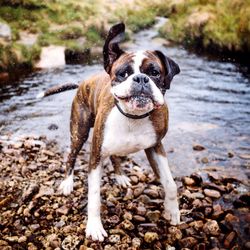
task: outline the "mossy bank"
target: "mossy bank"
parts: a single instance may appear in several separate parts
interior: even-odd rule
[[[67,0],[63,1],[57,0],[42,1],[32,0],[0,0],[0,31],[3,30],[0,34],[0,72],[6,72],[10,73],[19,68],[32,69],[40,57],[42,48],[51,45],[63,46],[68,56],[74,56],[74,54],[79,52],[88,59],[90,48],[102,46],[104,38],[109,27],[114,23],[121,21],[126,22],[127,26],[128,34],[154,24],[155,16],[153,11],[147,11],[142,7],[138,6],[135,9],[133,1],[118,1],[116,2],[100,0],[87,1]]]
[[[169,20],[160,30],[160,34],[165,38],[176,43],[182,44],[187,47],[205,51],[214,54],[220,55],[240,56],[240,60],[249,57],[250,51],[250,0],[192,0],[188,1],[182,0],[169,0],[163,1],[155,0],[146,2],[147,7],[155,9],[158,15],[161,15],[169,18]]]

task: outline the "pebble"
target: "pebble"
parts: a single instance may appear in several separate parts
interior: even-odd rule
[[[197,239],[194,238],[194,237],[188,236],[190,237],[186,237],[180,240],[179,239],[179,243],[182,248],[182,249],[187,248],[187,249],[191,249],[198,243]]]
[[[39,185],[36,183],[31,183],[23,192],[22,196],[22,200],[25,202],[27,200],[31,199],[33,195],[39,191]]]
[[[220,233],[220,229],[218,224],[216,220],[210,220],[204,224],[203,229],[203,230],[206,234],[214,236],[218,236]]]
[[[132,239],[132,246],[136,248],[139,248],[141,245],[141,240],[138,238],[136,237]]]
[[[139,215],[144,216],[145,215],[147,211],[145,207],[143,206],[138,206],[136,209],[136,213]]]
[[[204,189],[204,191],[205,195],[212,198],[216,198],[217,199],[221,197],[221,196],[220,192],[215,190],[209,189]]]
[[[224,241],[224,246],[228,249],[231,247],[233,242],[236,237],[236,233],[233,231],[229,233],[226,237]]]
[[[67,250],[69,250],[76,249],[78,244],[79,244],[80,241],[78,236],[74,235],[69,235],[63,240],[61,245],[62,249]]]
[[[146,220],[145,217],[138,215],[134,215],[133,218],[134,220],[140,222],[144,222]]]
[[[27,241],[27,237],[26,236],[22,236],[18,239],[18,243],[22,243]]]
[[[188,186],[191,186],[195,184],[195,183],[194,179],[193,179],[189,177],[184,177],[183,179],[183,183]]]
[[[133,230],[135,228],[132,222],[128,220],[124,220],[122,223],[122,227],[127,230]]]
[[[197,151],[201,151],[205,150],[205,147],[199,144],[195,144],[197,145],[193,145],[193,150]]]
[[[118,234],[113,234],[111,235],[110,235],[108,239],[110,243],[119,243],[121,239],[120,240],[120,235]]]
[[[144,236],[144,240],[148,243],[150,243],[158,239],[159,239],[159,237],[157,233],[153,232],[146,232]]]
[[[153,222],[158,222],[160,218],[161,214],[161,212],[157,210],[153,211],[148,211],[146,215],[146,217],[150,220],[148,221],[155,223]]]

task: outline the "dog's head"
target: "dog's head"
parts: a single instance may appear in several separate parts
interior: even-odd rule
[[[170,88],[170,84],[174,76],[180,72],[179,66],[171,59],[159,51],[140,51],[135,53],[131,52],[125,52],[119,48],[119,43],[124,39],[125,26],[122,22],[111,27],[103,48],[104,64],[105,71],[110,75],[111,81],[111,91],[114,97],[119,103],[120,107],[126,112],[132,114],[141,115],[161,106],[164,104],[164,95],[166,90]]]

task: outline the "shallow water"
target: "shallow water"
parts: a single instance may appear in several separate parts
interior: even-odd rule
[[[172,83],[171,88],[166,94],[166,98],[170,111],[170,118],[169,131],[164,141],[165,146],[169,154],[169,161],[173,171],[176,176],[188,174],[196,170],[202,169],[207,166],[217,166],[240,178],[245,179],[249,173],[249,169],[250,135],[250,77],[240,71],[237,65],[230,63],[217,61],[191,53],[179,47],[165,47],[157,40],[153,39],[157,33],[155,28],[139,32],[134,38],[134,43],[129,45],[129,50],[158,49],[176,61],[181,69],[181,74],[175,77]],[[39,100],[35,98],[39,92],[57,84],[69,82],[79,82],[102,70],[102,65],[95,64],[90,66],[76,65],[67,65],[63,68],[36,72],[17,82],[1,87],[0,92],[0,135],[10,135],[14,137],[27,134],[46,135],[50,138],[55,138],[63,148],[69,146],[69,119],[71,103],[76,90],[66,92]],[[144,155],[140,153],[134,157],[141,165],[147,165]],[[192,146],[197,143],[205,146],[206,150],[199,152],[193,151]],[[50,124],[58,124],[58,130],[48,130]],[[234,157],[228,158],[228,152],[233,152]]]

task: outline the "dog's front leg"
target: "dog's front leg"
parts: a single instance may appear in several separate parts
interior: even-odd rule
[[[94,169],[90,169],[88,176],[88,217],[86,231],[86,236],[88,237],[92,237],[92,241],[93,240],[103,241],[107,234],[103,227],[101,220],[100,214],[101,200],[100,193],[100,189],[102,173],[102,166],[100,162],[97,167]]]
[[[174,181],[168,164],[168,160],[163,146],[162,143],[160,143],[154,147],[145,150],[148,159],[157,177],[159,177],[162,184],[164,188],[165,194],[165,199],[164,203],[165,211],[169,220],[172,225],[175,225],[180,223],[180,214],[177,197],[177,187]]]

